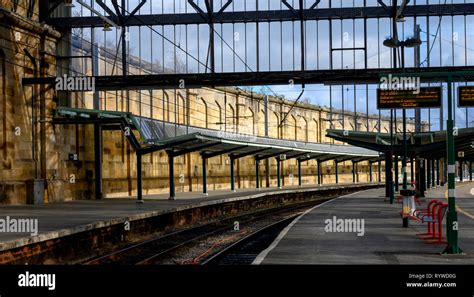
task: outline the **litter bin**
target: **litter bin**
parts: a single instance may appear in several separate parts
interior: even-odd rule
[[[26,183],[27,200],[27,204],[43,204],[44,202],[44,198],[45,180],[41,179],[37,179],[33,180],[28,180]]]
[[[400,189],[400,194],[402,197],[402,211],[403,223],[403,227],[408,227],[408,217],[413,214],[413,213],[416,209],[414,198],[415,194],[415,190],[409,189],[402,189],[401,191]]]

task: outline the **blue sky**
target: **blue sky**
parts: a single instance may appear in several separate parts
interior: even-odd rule
[[[260,42],[259,69],[263,71],[300,70],[300,22],[276,22],[274,23],[261,23],[259,27],[260,33],[257,37],[255,24],[234,24],[216,25],[215,32],[216,72],[255,72],[257,68],[256,39]],[[187,65],[187,72],[204,72],[207,58],[209,31],[209,26],[205,25],[178,26],[130,27],[128,46],[131,55],[138,56],[144,61],[157,63],[171,69],[177,67],[176,60],[182,65]],[[453,17],[443,17],[438,31],[439,17],[418,17],[415,22],[420,25],[422,44],[420,48],[422,67],[474,65],[474,33],[471,29],[474,25],[474,16],[457,16]],[[329,21],[308,21],[305,26],[306,40],[306,70],[330,69],[329,62],[330,58]],[[367,68],[390,67],[392,62],[391,51],[380,43],[391,34],[390,18],[369,19],[367,23]],[[346,110],[354,110],[354,93],[356,98],[357,111],[364,113],[369,99],[369,113],[378,113],[375,104],[375,93],[376,85],[369,85],[367,95],[365,85],[355,86],[332,86],[332,103],[335,108],[342,108],[342,97]],[[363,20],[334,20],[332,24],[332,48],[364,47],[364,27]],[[194,12],[186,0],[153,0],[140,9],[140,14],[159,13],[175,13]],[[364,51],[333,51],[333,68],[338,69],[364,68]],[[307,85],[303,97],[315,105],[330,106],[330,87],[321,85]],[[301,91],[301,86],[281,85],[261,89],[270,94],[274,92],[291,100],[297,97]],[[98,27],[94,32],[96,40],[101,44],[105,43],[112,48],[116,47],[120,30],[114,29],[106,34]],[[406,18],[405,22],[398,25],[399,40],[413,36],[415,18]],[[256,0],[250,1],[234,0],[234,4],[229,7],[227,11],[255,10]],[[259,10],[280,9],[281,0],[258,0]],[[363,1],[332,1],[333,7],[349,7],[362,5]],[[430,119],[434,122],[439,121],[439,110],[423,110],[423,119]],[[456,109],[457,126],[464,127],[466,120],[466,109]],[[414,67],[414,49],[405,49],[405,66]],[[76,3],[76,14],[91,15],[91,13]],[[444,4],[443,0],[436,1],[415,1],[419,4]],[[129,0],[127,11],[132,9],[141,1],[137,0]],[[474,111],[470,110],[468,119],[469,125],[474,125]],[[83,38],[90,39],[91,34],[90,29],[85,29],[82,33]],[[219,9],[224,1],[214,0],[215,10]],[[323,8],[328,6],[328,1],[322,0],[318,7]],[[368,0],[367,5],[377,5],[375,0]],[[197,3],[205,10],[204,0]],[[464,3],[464,1],[446,1],[446,3]],[[306,1],[307,8],[315,1]],[[407,116],[413,116],[413,111],[409,111]],[[437,129],[440,125],[433,125],[433,129]],[[298,1],[293,1],[296,9]],[[96,4],[96,9],[103,12]],[[105,1],[111,7],[110,1]],[[171,41],[164,40],[163,36]]]

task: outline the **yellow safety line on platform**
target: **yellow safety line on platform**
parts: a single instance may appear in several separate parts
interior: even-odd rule
[[[474,220],[474,215],[473,215],[468,212],[464,210],[460,207],[457,205],[456,204],[456,209],[461,213],[473,220]],[[448,191],[446,191],[445,194],[445,198],[447,201],[448,197]],[[454,186],[457,188],[461,186],[463,186],[462,184],[458,184]]]

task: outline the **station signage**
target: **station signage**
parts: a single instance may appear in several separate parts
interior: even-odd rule
[[[459,86],[458,89],[458,106],[461,107],[474,107],[474,86]]]
[[[377,88],[377,109],[402,109],[425,108],[437,108],[441,107],[442,97],[442,91],[440,87],[421,87],[415,92],[412,90],[401,90],[385,89]]]

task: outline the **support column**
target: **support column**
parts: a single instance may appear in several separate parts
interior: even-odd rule
[[[372,169],[372,163],[373,162],[369,161],[369,181],[372,182],[373,182]]]
[[[425,159],[421,159],[420,162],[420,197],[425,197],[426,185],[426,173],[425,169],[426,169]]]
[[[462,249],[459,247],[458,236],[459,224],[456,207],[455,198],[455,152],[454,131],[453,112],[452,81],[452,77],[448,75],[447,84],[447,92],[448,96],[447,101],[448,105],[447,135],[447,162],[448,184],[448,210],[446,214],[446,218],[447,246],[443,252],[447,254],[458,254],[462,253]]]
[[[469,163],[469,171],[470,181],[474,180],[473,179],[472,176],[473,176],[472,169],[473,171],[472,164],[472,159]]]
[[[463,169],[464,165],[463,167],[463,162],[462,160],[458,162],[459,164],[459,178],[460,182],[463,182],[463,173],[464,169],[463,171],[464,167]]]
[[[94,144],[95,178],[95,199],[102,199],[103,192],[102,185],[102,130],[100,124],[96,123],[94,126]]]
[[[318,185],[321,185],[322,181],[321,163],[322,163],[321,161],[317,160],[317,167],[318,177],[317,175],[318,181]]]
[[[433,189],[436,185],[435,174],[435,159],[431,159],[431,175],[432,187]]]
[[[381,161],[378,161],[378,182],[381,183]]]
[[[352,178],[354,184],[356,181],[356,162],[352,161],[352,176],[353,174]]]
[[[235,174],[234,170],[235,162],[234,158],[231,155],[230,157],[230,181],[231,191],[234,192],[235,192]]]
[[[426,159],[427,166],[426,168],[426,172],[427,176],[426,177],[427,181],[426,186],[427,184],[427,189],[431,188],[431,161],[430,159]]]
[[[259,182],[260,184],[259,173],[259,161],[257,158],[255,161],[256,173],[255,171],[256,175],[256,188],[259,189],[260,187]]]
[[[440,186],[440,161],[438,158],[436,161],[436,185],[439,186]]]
[[[276,159],[277,163],[277,185],[280,190],[281,188],[281,165],[280,163],[281,161],[278,156]]]
[[[398,155],[395,155],[394,162],[395,175],[393,179],[395,184],[395,192],[399,191],[399,179],[398,181],[399,173],[399,160]]]
[[[141,155],[138,151],[136,154],[137,176],[137,203],[143,203],[142,188],[142,160]]]
[[[410,158],[411,175],[411,182],[413,183],[415,179],[414,176],[414,159],[412,158]]]
[[[392,163],[392,156],[390,151],[389,151],[385,153],[385,175],[386,197],[391,199],[390,200],[391,205],[393,202],[393,196],[392,191],[393,193],[392,180],[392,167],[391,169]]]
[[[337,185],[339,183],[338,170],[338,161],[336,160],[334,160],[335,166],[335,179]]]
[[[175,191],[174,172],[174,156],[172,153],[168,153],[169,167],[169,181],[170,193],[169,200],[174,200],[175,198]]]
[[[202,176],[203,190],[203,194],[206,196],[208,196],[207,189],[207,165],[206,163],[207,159],[202,156]],[[231,164],[231,170],[233,169],[233,166]],[[231,163],[232,164],[233,161],[231,157]],[[232,177],[232,172],[231,175]]]
[[[298,166],[298,186],[301,187],[302,185],[302,180],[301,171],[302,173],[301,166],[301,160],[297,160]]]

